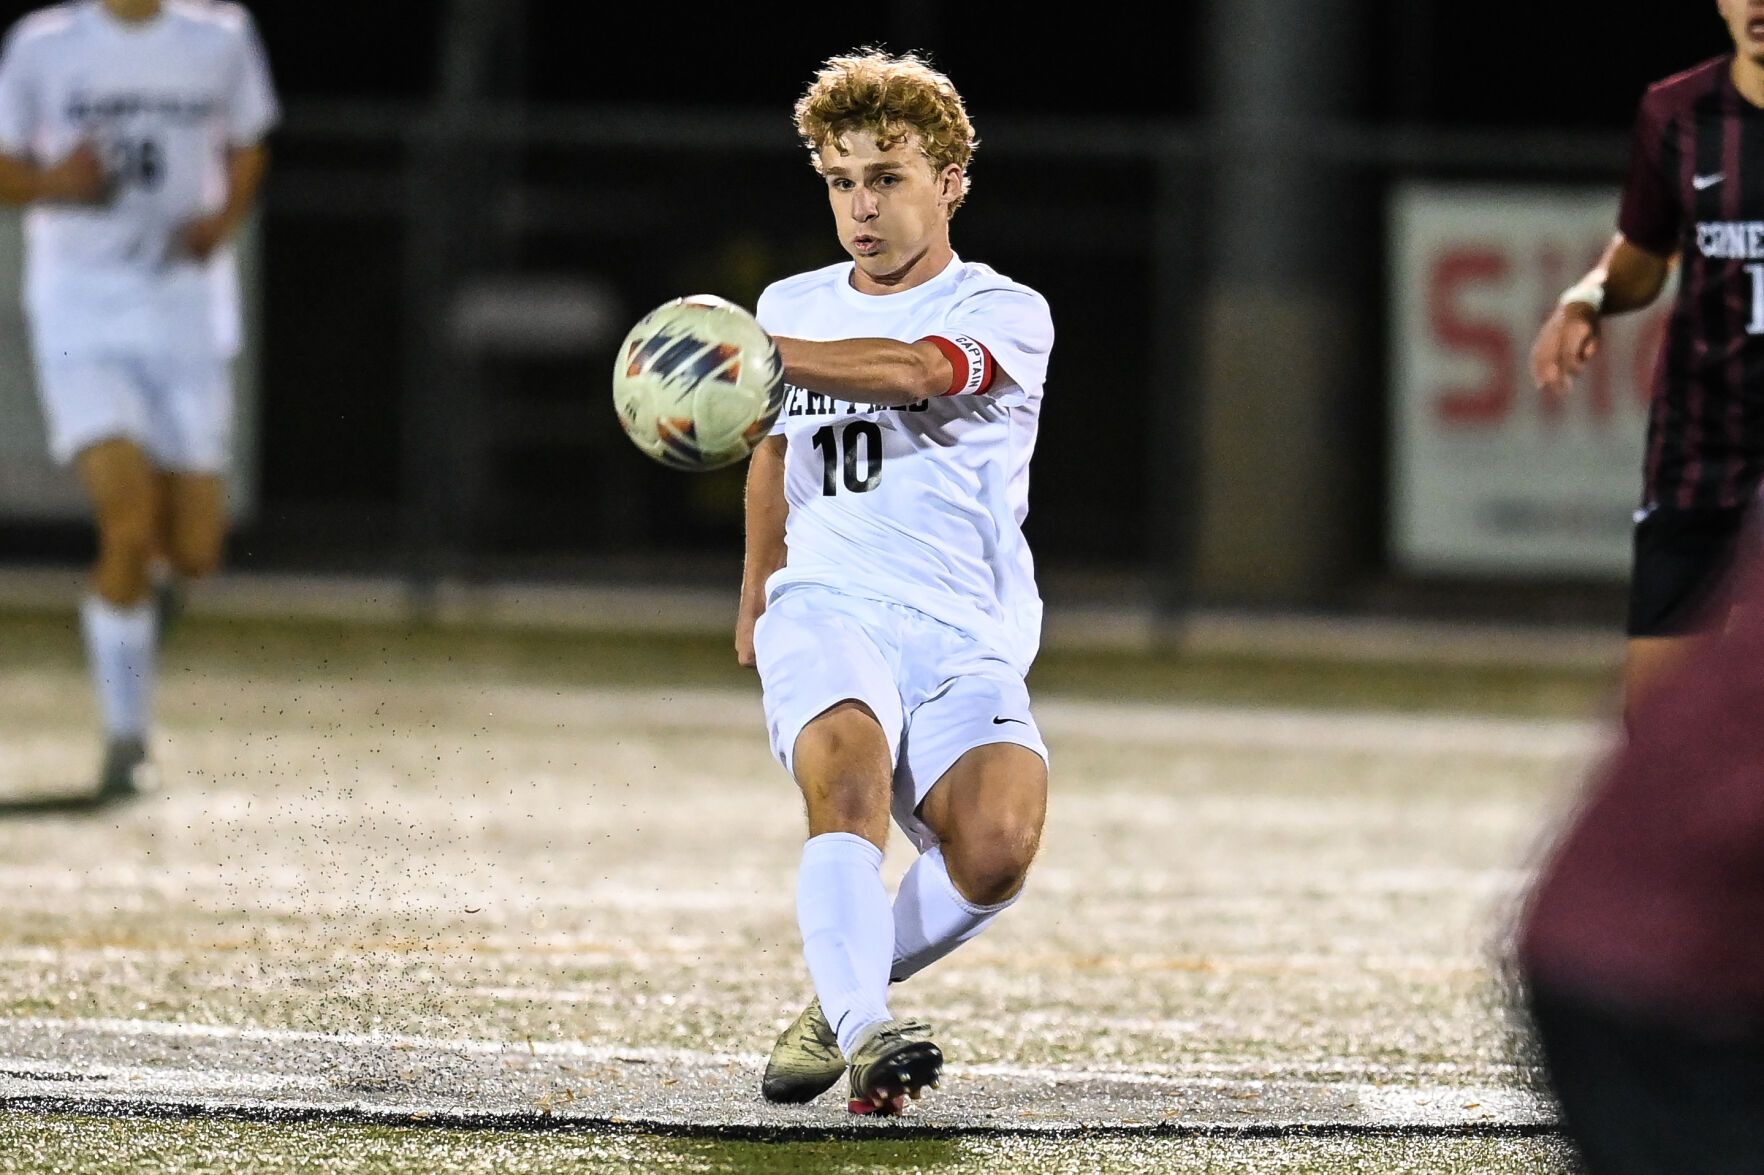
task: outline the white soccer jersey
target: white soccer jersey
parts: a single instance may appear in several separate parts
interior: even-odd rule
[[[254,145],[270,130],[279,115],[266,61],[248,12],[236,4],[194,0],[167,0],[159,16],[138,25],[115,20],[97,0],[82,0],[37,11],[14,25],[0,54],[0,151],[50,164],[88,140],[103,158],[115,195],[103,206],[33,204],[26,213],[27,253],[25,303],[41,353],[133,352],[229,355],[239,345],[236,264],[225,247],[204,263],[176,254],[175,235],[186,222],[219,209],[225,201],[227,149]]]
[[[882,296],[863,294],[851,286],[852,263],[842,263],[774,283],[761,295],[756,312],[762,326],[775,335],[816,340],[887,338],[909,342],[935,336],[965,373],[963,392],[899,408],[855,404],[791,386],[774,432],[786,436],[787,564],[768,580],[767,597],[792,584],[816,583],[856,596],[902,603],[971,633],[1025,673],[1039,646],[1042,607],[1021,525],[1028,509],[1028,476],[1053,329],[1047,304],[1038,293],[981,265],[955,258],[937,277],[907,291]]]

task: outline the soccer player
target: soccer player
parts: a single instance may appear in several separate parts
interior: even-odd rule
[[[228,241],[254,201],[265,166],[264,137],[278,117],[267,64],[248,13],[236,4],[193,0],[79,0],[28,14],[12,28],[0,53],[0,199],[28,206],[25,295],[39,391],[53,457],[74,467],[95,511],[99,547],[90,591],[81,608],[82,626],[107,741],[99,782],[100,798],[124,798],[144,787],[158,632],[151,577],[157,555],[180,577],[200,577],[218,565],[226,526],[223,475],[228,462],[231,407],[228,365],[241,340],[235,264]]]
[[[1527,904],[1518,943],[1527,1005],[1565,1124],[1592,1175],[1693,1175],[1764,1171],[1764,788],[1764,607],[1764,537],[1748,522],[1729,578],[1740,603],[1727,627],[1693,647],[1682,666],[1660,678],[1633,706],[1626,743],[1604,768],[1547,863]]]
[[[940,1077],[942,1056],[924,1023],[894,1019],[887,990],[971,939],[1017,898],[1039,842],[1046,806],[1046,756],[1023,679],[1038,647],[1042,609],[1021,524],[1027,509],[1028,468],[1053,332],[1047,303],[1034,291],[952,252],[949,220],[966,196],[974,135],[961,98],[948,79],[915,57],[865,51],[827,61],[795,108],[796,126],[824,183],[847,261],[780,281],[762,293],[756,315],[776,340],[789,388],[775,431],[753,454],[748,475],[746,559],[736,637],[739,661],[759,670],[772,749],[800,786],[809,824],[797,885],[797,914],[816,997],[775,1043],[761,1087],[770,1101],[807,1102],[848,1074],[850,1111],[896,1113]],[[921,852],[891,903],[879,871],[891,815]]]
[[[1742,514],[1764,470],[1764,415],[1756,402],[1764,367],[1764,155],[1764,1],[1717,0],[1736,50],[1649,87],[1640,105],[1616,235],[1596,267],[1566,292],[1540,331],[1530,358],[1535,381],[1547,394],[1561,395],[1597,349],[1601,317],[1647,306],[1661,293],[1676,259],[1683,274],[1655,377],[1646,451],[1644,489],[1635,527],[1624,688],[1629,703],[1727,612],[1720,590]]]

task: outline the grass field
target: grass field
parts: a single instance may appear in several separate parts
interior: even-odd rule
[[[952,1069],[943,1089],[900,1123],[853,1127],[833,1097],[804,1108],[766,1107],[753,1089],[764,1048],[809,994],[791,907],[801,805],[764,745],[756,685],[717,640],[191,619],[167,648],[161,697],[163,793],[95,813],[31,811],[22,801],[78,790],[95,763],[93,716],[70,615],[1,615],[1,865],[11,904],[0,938],[0,1170],[688,1170],[1559,1171],[1567,1161],[1514,1044],[1497,965],[1512,905],[1539,850],[1602,743],[1611,682],[1605,673],[1067,653],[1045,657],[1032,681],[1055,769],[1048,835],[1026,898],[988,934],[897,992],[896,1010],[936,1022]],[[896,843],[885,867],[897,878],[910,851]]]
[[[1242,1138],[1111,1136],[1047,1139],[1007,1136],[878,1141],[762,1142],[634,1134],[500,1133],[338,1126],[308,1129],[211,1120],[151,1121],[0,1114],[0,1172],[155,1170],[193,1175],[329,1171],[403,1175],[440,1171],[469,1175],[524,1171],[672,1171],[743,1175],[788,1175],[799,1172],[869,1175],[921,1172],[979,1173],[1034,1172],[1044,1175],[1087,1175],[1096,1171],[1134,1175],[1247,1171],[1302,1175],[1476,1175],[1489,1172],[1558,1172],[1568,1170],[1569,1154],[1558,1140],[1547,1137],[1449,1139],[1369,1136],[1349,1138]]]

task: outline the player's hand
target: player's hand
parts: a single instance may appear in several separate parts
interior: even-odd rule
[[[200,261],[207,260],[225,241],[231,233],[231,224],[224,215],[214,214],[190,221],[179,230],[176,241],[179,253]]]
[[[40,200],[62,203],[101,203],[110,196],[110,183],[98,153],[90,143],[83,142],[56,164],[43,170],[38,179]]]
[[[1577,301],[1556,308],[1541,328],[1531,353],[1531,370],[1535,385],[1551,399],[1559,399],[1566,394],[1571,384],[1597,352],[1599,344],[1600,316],[1591,306]]]
[[[750,615],[744,610],[738,615],[735,636],[735,646],[738,664],[747,668],[756,668],[757,664],[754,645],[754,630],[758,615]]]

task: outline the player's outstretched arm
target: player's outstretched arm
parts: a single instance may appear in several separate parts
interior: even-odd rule
[[[785,525],[788,507],[784,492],[785,438],[777,434],[764,439],[750,456],[745,499],[746,533],[744,567],[735,638],[738,663],[750,669],[756,665],[753,638],[755,624],[765,608],[765,583],[772,573],[786,564]]]
[[[1536,386],[1550,396],[1561,396],[1597,351],[1602,317],[1648,306],[1660,293],[1670,272],[1671,260],[1638,247],[1617,233],[1594,269],[1562,295],[1561,301],[1542,326],[1531,353],[1531,369]]]
[[[53,165],[41,165],[26,157],[0,154],[0,199],[14,206],[37,202],[96,203],[106,199],[109,185],[97,152],[90,144],[82,143]]]
[[[215,212],[187,223],[180,232],[180,242],[185,252],[199,260],[206,259],[237,230],[254,203],[268,164],[267,148],[260,144],[234,148],[229,154],[227,171],[228,191],[224,205]]]
[[[787,383],[856,403],[891,406],[906,405],[949,392],[955,369],[939,347],[926,339],[913,343],[877,338],[818,341],[775,336]]]

